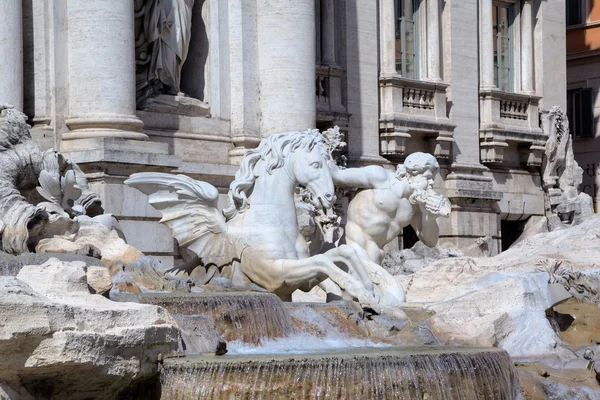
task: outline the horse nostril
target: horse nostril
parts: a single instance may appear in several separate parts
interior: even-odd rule
[[[325,197],[327,200],[332,200],[333,196],[331,193],[327,193],[326,192]]]

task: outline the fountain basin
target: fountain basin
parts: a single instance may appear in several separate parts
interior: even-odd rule
[[[418,399],[505,400],[518,398],[518,382],[512,361],[505,351],[495,348],[469,348],[425,346],[419,347],[357,348],[311,354],[206,356],[198,356],[165,360],[161,377],[161,398],[166,399],[315,399],[329,398],[336,399]]]
[[[278,297],[272,293],[252,292],[208,292],[206,293],[146,293],[138,295],[139,302],[161,306],[165,308],[183,325],[184,320],[188,321],[194,318],[211,320],[216,330],[225,341],[238,341],[259,345],[261,340],[285,337],[296,331],[288,311]]]

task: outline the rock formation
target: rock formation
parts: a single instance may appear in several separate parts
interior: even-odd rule
[[[0,325],[0,398],[18,399],[43,398],[51,394],[52,398],[114,398],[120,391],[157,377],[159,359],[178,348],[178,331],[176,323],[164,309],[149,305],[113,302],[100,295],[91,293],[89,274],[94,273],[81,262],[62,262],[51,258],[45,264],[24,266],[16,277],[0,276],[0,314],[2,318]]]
[[[550,355],[573,358],[573,353],[561,346],[561,340],[546,314],[554,306],[572,296],[590,301],[598,301],[600,293],[600,275],[597,264],[600,259],[600,217],[596,216],[572,228],[531,236],[510,249],[492,258],[455,257],[438,260],[411,275],[395,276],[406,285],[407,305],[420,306],[436,313],[428,321],[429,326],[438,338],[444,342],[469,345],[502,347],[514,357],[542,357]]]

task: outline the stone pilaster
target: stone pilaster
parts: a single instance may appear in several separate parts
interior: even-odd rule
[[[395,13],[394,0],[380,0],[380,50],[381,76],[386,77],[392,76],[397,74],[396,68],[395,49]]]
[[[321,7],[322,29],[321,33],[322,37],[322,52],[321,59],[323,65],[332,66],[336,66],[335,29],[335,0],[321,0]]]
[[[533,31],[532,8],[532,0],[527,0],[523,2],[521,13],[521,91],[528,94],[534,93],[534,81],[533,58]]]
[[[260,111],[261,115],[260,128],[261,136],[265,137],[278,132],[305,130],[314,127],[316,123],[316,92],[315,5],[313,0],[299,0],[291,2],[287,0],[257,0],[258,66],[260,78]]]
[[[480,86],[487,89],[495,87],[494,78],[494,58],[493,54],[494,48],[493,44],[494,40],[493,32],[492,7],[492,0],[481,0],[480,5],[480,33],[479,31],[480,41],[479,45],[480,55],[479,59],[480,67]]]
[[[23,42],[22,19],[22,2],[19,0],[3,0],[0,4],[0,14],[2,17],[3,25],[0,29],[0,75],[2,82],[0,85],[0,103],[8,104],[12,105],[19,110],[23,111]]]
[[[446,3],[444,10],[444,43],[446,51],[445,76],[449,77],[448,99],[453,105],[450,111],[450,122],[456,125],[453,136],[454,142],[452,161],[443,184],[444,192],[452,202],[452,213],[450,219],[439,219],[440,227],[440,239],[439,244],[452,243],[462,249],[472,249],[471,255],[492,254],[498,253],[500,248],[500,220],[497,202],[502,198],[502,193],[495,192],[493,180],[488,169],[480,163],[480,151],[479,126],[480,110],[473,106],[479,97],[480,87],[493,85],[493,52],[491,0],[462,0]],[[465,21],[477,21],[479,8],[480,15],[480,35],[478,44],[478,27],[476,23],[469,23]],[[476,79],[479,61],[480,82]]]
[[[427,42],[428,80],[436,82],[441,81],[440,68],[440,41],[439,18],[440,20],[439,11],[439,0],[427,0]]]

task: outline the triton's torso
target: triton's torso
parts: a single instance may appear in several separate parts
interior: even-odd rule
[[[367,235],[381,247],[389,242],[399,235],[402,229],[409,224],[415,212],[414,207],[408,200],[409,192],[408,184],[406,182],[398,181],[392,174],[386,187],[375,189],[367,189],[358,193],[350,203],[347,216],[349,223],[354,223],[362,228],[363,233]]]

